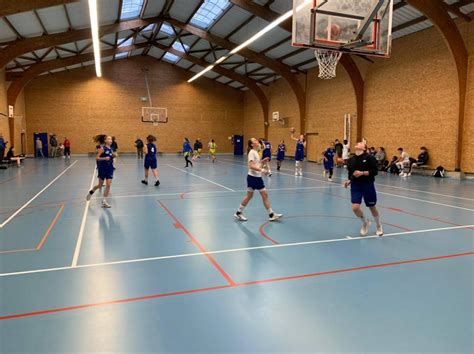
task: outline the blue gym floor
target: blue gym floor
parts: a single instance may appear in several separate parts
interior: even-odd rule
[[[244,157],[220,156],[216,165],[204,158],[186,171],[181,156],[159,157],[160,187],[141,185],[142,162],[131,156],[119,157],[112,189],[111,210],[100,208],[100,194],[86,204],[85,197],[94,178],[94,158],[79,157],[68,160],[27,160],[24,167],[0,171],[0,352],[78,352],[293,352],[409,352],[474,353],[474,183],[470,181],[442,180],[426,177],[378,176],[377,183],[380,211],[386,235],[381,238],[374,236],[375,227],[366,238],[359,238],[360,221],[352,215],[349,192],[340,186],[347,172],[337,168],[335,183],[325,182],[320,165],[306,163],[304,177],[293,176],[293,161],[285,161],[282,170],[265,179],[273,209],[286,215],[279,222],[269,223],[258,194],[246,210],[248,223],[235,222],[232,216],[245,192],[247,171]]]

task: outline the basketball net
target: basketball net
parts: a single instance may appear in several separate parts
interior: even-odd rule
[[[324,49],[317,49],[314,51],[319,67],[319,78],[326,80],[332,79],[336,77],[336,70],[338,62],[342,55],[342,52],[332,51]]]

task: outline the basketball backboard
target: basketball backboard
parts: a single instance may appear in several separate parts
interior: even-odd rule
[[[293,34],[292,45],[298,47],[304,47],[375,56],[389,57],[391,52],[392,30],[393,0],[293,0]]]

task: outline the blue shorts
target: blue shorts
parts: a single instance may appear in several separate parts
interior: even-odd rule
[[[351,202],[354,204],[361,204],[363,198],[367,207],[372,207],[376,205],[377,201],[377,197],[374,182],[367,182],[363,183],[351,182]]]
[[[147,169],[157,169],[157,159],[146,159],[145,157],[144,164],[144,168]]]
[[[254,190],[258,190],[259,191],[265,189],[265,186],[262,177],[257,177],[249,175],[247,175],[247,185],[248,189]]]
[[[280,151],[277,155],[277,161],[282,161],[285,159],[285,155],[284,153],[280,153]]]
[[[295,154],[295,161],[303,161],[304,159],[304,152],[298,152],[298,150]]]
[[[323,163],[325,171],[326,170],[328,170],[334,168],[334,164],[333,163],[324,161]]]
[[[106,167],[100,166],[98,169],[98,178],[102,180],[113,179],[113,173],[114,171],[113,166],[104,166]]]
[[[265,153],[267,152],[263,152],[262,156],[263,160],[264,158],[268,158],[269,162],[271,159],[271,152]]]

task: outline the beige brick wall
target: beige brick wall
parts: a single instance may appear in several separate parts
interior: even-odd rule
[[[151,133],[158,137],[158,150],[165,152],[175,152],[181,149],[183,136],[192,139],[200,137],[205,143],[212,137],[216,140],[219,152],[231,152],[232,147],[228,140],[228,136],[242,132],[243,116],[243,94],[233,89],[203,78],[192,84],[186,82],[190,75],[185,71],[165,63],[161,63],[150,57],[136,57],[103,64],[103,78],[96,78],[93,66],[77,70],[39,77],[30,83],[25,89],[27,128],[28,137],[35,132],[56,133],[61,140],[66,136],[71,140],[73,153],[85,153],[93,150],[92,136],[101,133],[116,135],[120,151],[134,151],[133,143],[137,136],[144,138]],[[153,105],[159,107],[168,107],[169,123],[156,126],[140,123],[141,111],[142,103],[139,97],[147,95],[142,68],[149,68],[149,81]],[[32,146],[28,146],[31,153]]]
[[[0,68],[0,113],[8,115],[7,91],[7,84],[5,80],[5,73],[4,69]],[[9,127],[8,118],[3,115],[0,115],[0,132],[3,136],[5,140],[10,141],[9,131]]]

